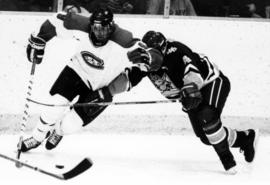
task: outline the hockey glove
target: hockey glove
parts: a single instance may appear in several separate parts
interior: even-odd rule
[[[145,66],[147,71],[149,70],[150,66],[151,55],[150,54],[146,49],[140,47],[138,48],[137,48],[131,51],[128,51],[127,55],[129,60],[134,64],[138,64],[143,65]]]
[[[28,41],[29,41],[26,51],[28,60],[33,63],[40,64],[42,61],[46,44],[46,41],[43,39],[39,37],[32,34],[31,35]]]
[[[84,101],[87,103],[88,102],[94,103],[103,102],[112,102],[113,96],[112,96],[108,87],[104,87],[95,91],[93,91],[86,97]],[[89,116],[91,117],[99,112],[104,109],[105,106],[93,105],[95,106],[85,106],[83,107],[83,111]]]
[[[111,94],[111,93],[108,87],[104,87],[95,91],[92,91],[87,97],[85,101],[88,102],[111,102],[113,97]]]
[[[134,64],[138,65],[142,70],[146,72],[151,71],[157,71],[161,66],[163,62],[163,57],[161,53],[157,50],[152,48],[147,49],[140,47],[128,52],[127,55],[129,60]]]
[[[181,90],[181,101],[183,106],[183,110],[186,111],[188,111],[194,109],[198,107],[202,100],[202,96],[200,91],[195,83],[191,83],[184,85],[184,86]]]

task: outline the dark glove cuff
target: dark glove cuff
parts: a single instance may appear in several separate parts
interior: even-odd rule
[[[102,99],[104,99],[104,101],[108,102],[112,100],[113,97],[108,87],[106,87],[108,86],[104,87],[101,89],[101,93],[99,90],[99,94]]]

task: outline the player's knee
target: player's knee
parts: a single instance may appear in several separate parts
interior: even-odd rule
[[[67,109],[67,107],[47,107],[43,106],[41,112],[41,117],[43,121],[49,124],[55,123],[57,120],[61,119]],[[68,102],[65,98],[59,95],[53,95],[48,101],[49,104],[64,104]]]
[[[211,145],[211,144],[208,139],[206,135],[205,134],[201,134],[199,137],[202,143],[204,143],[206,145]]]
[[[203,143],[207,145],[210,145],[208,138],[207,138],[205,133],[201,127],[200,128],[199,124],[194,125],[197,127],[194,127],[193,125],[193,130],[195,134],[201,141]]]
[[[64,134],[62,135],[70,134],[74,133],[78,131],[82,128],[83,122],[83,121],[77,113],[73,110],[71,110],[62,120],[60,124],[60,133]]]
[[[201,121],[203,129],[208,140],[210,144],[214,145],[219,143],[225,139],[227,134],[226,131],[222,125],[222,123],[219,117],[219,115],[217,115],[215,111],[210,108],[205,108],[199,113],[199,117]]]
[[[225,139],[227,134],[224,128],[221,123],[220,119],[216,119],[218,120],[213,120],[210,122],[205,124],[204,127],[205,132],[207,137],[209,141],[212,145],[215,145],[219,143]]]

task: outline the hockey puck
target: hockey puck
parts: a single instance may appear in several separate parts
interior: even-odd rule
[[[55,165],[55,167],[59,169],[63,169],[64,167],[64,165]]]

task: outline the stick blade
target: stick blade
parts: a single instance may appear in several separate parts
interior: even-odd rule
[[[72,169],[69,171],[63,174],[62,175],[64,180],[67,180],[77,176],[89,169],[93,164],[92,160],[89,158],[84,158],[81,162]]]

